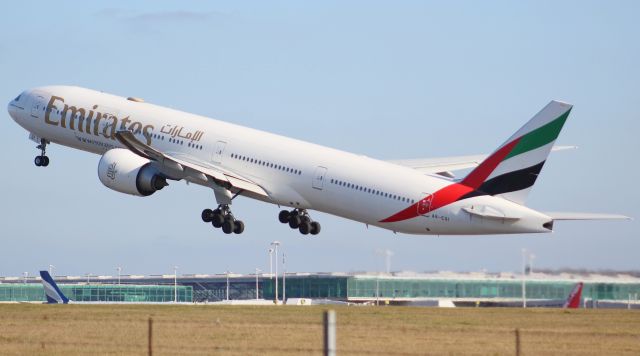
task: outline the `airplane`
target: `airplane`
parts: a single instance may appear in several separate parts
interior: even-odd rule
[[[423,235],[456,235],[550,233],[556,220],[628,219],[623,215],[567,213],[544,213],[525,207],[525,202],[573,106],[567,103],[553,100],[489,155],[383,161],[152,104],[135,97],[123,97],[75,86],[45,86],[24,91],[8,104],[8,111],[13,120],[28,131],[41,153],[34,160],[35,166],[44,167],[50,165],[45,147],[53,143],[101,155],[98,165],[98,178],[107,187],[118,192],[138,196],[148,196],[164,188],[171,181],[183,180],[212,189],[218,207],[203,209],[201,219],[228,234],[242,234],[246,225],[231,212],[232,201],[239,195],[287,208],[278,214],[279,221],[304,235],[317,235],[321,229],[320,223],[312,219],[309,211],[315,210],[400,233]],[[451,172],[472,168],[469,174],[459,179]]]
[[[48,271],[40,271],[40,274],[45,293],[46,294],[47,304],[68,304],[70,301],[61,291],[56,283],[51,276]]]
[[[580,301],[583,288],[583,282],[579,282],[574,286],[563,306],[563,308],[575,309],[580,307]]]

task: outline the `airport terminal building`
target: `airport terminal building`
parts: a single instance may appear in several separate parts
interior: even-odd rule
[[[445,299],[460,303],[464,302],[489,303],[496,301],[517,302],[522,300],[522,275],[510,273],[464,273],[442,272],[426,273],[398,272],[389,274],[383,273],[287,273],[286,278],[280,275],[277,282],[279,299],[292,298],[324,299],[356,303],[378,302],[392,304],[409,304],[420,301]],[[168,275],[124,275],[119,278],[111,276],[97,276],[88,281],[82,277],[62,276],[55,277],[63,292],[74,301],[139,302],[171,302],[175,301],[182,302],[217,302],[226,300],[275,299],[276,277],[268,274],[248,274],[184,275],[180,276]],[[565,299],[577,282],[584,282],[583,299],[584,303],[612,302],[636,304],[640,295],[640,277],[626,274],[601,274],[533,273],[525,277],[526,298],[530,301],[557,301]],[[23,301],[45,301],[44,292],[39,278],[0,277],[0,302]]]

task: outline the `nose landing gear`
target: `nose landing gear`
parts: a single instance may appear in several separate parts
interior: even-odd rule
[[[46,147],[48,143],[45,139],[41,139],[40,143],[36,148],[41,150],[41,154],[40,155],[35,157],[34,162],[35,165],[39,167],[45,167],[49,165],[49,159],[47,155],[46,157]]]
[[[316,235],[320,232],[321,228],[320,222],[313,221],[308,213],[305,209],[295,209],[291,211],[283,210],[280,212],[278,217],[280,222],[284,224],[288,224],[290,228],[299,230],[301,234],[306,235],[310,234],[312,235]]]
[[[229,205],[225,204],[221,204],[214,210],[208,209],[204,209],[202,212],[201,217],[204,222],[212,224],[214,228],[222,228],[222,231],[226,234],[232,234],[230,233],[241,234],[244,230],[244,223],[240,220],[235,219],[229,207]]]

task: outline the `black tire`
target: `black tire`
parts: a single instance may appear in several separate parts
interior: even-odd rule
[[[42,166],[43,162],[43,160],[42,156],[36,156],[34,160],[34,164],[39,167]]]
[[[299,226],[299,230],[301,234],[305,235],[309,234],[309,233],[311,229],[311,224],[308,222],[302,222]]]
[[[201,214],[201,217],[204,222],[207,223],[211,222],[213,219],[214,212],[210,209],[204,209]]]
[[[313,221],[315,222],[311,222],[311,228],[310,232],[312,235],[316,235],[320,233],[321,229],[321,227],[320,223]]]
[[[234,225],[232,220],[227,219],[227,220],[224,221],[222,225],[222,229],[225,234],[231,234],[233,231]]]
[[[43,167],[47,167],[49,164],[49,160],[48,156],[45,156],[43,157],[44,161],[42,165]]]
[[[236,220],[234,223],[234,228],[233,232],[236,234],[241,234],[244,230],[245,227],[243,222],[239,220]]]
[[[300,216],[296,215],[292,215],[289,220],[289,224],[290,228],[295,229],[299,228],[301,221],[301,220]]]
[[[212,225],[216,228],[221,228],[224,222],[224,217],[220,214],[219,213],[217,214],[214,213],[212,217],[212,222],[211,220]]]
[[[290,212],[286,210],[281,210],[278,216],[279,221],[284,224],[288,223],[291,215]]]

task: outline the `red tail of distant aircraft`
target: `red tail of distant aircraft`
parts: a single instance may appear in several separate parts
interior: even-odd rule
[[[580,304],[580,301],[583,288],[583,282],[578,282],[575,286],[569,295],[563,306],[565,308],[579,308]]]

